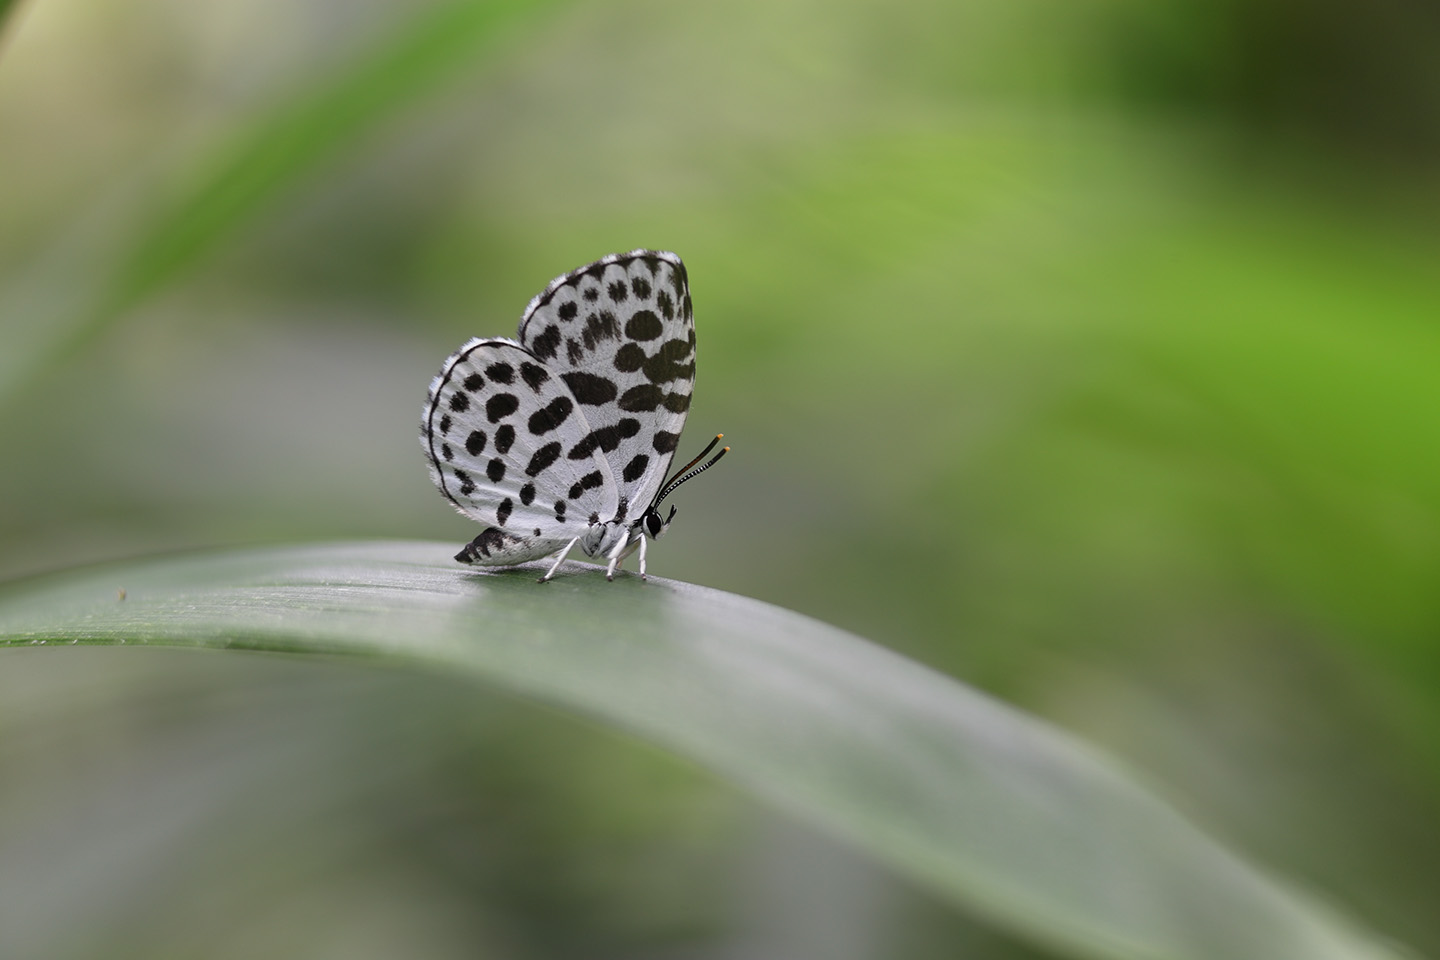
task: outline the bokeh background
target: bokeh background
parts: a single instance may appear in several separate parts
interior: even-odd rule
[[[1426,955],[1440,956],[1440,371],[1440,9],[1422,0],[876,0],[735,0],[727,3],[332,0],[32,0],[9,7],[0,40],[0,577],[181,548],[357,537],[469,539],[476,531],[432,490],[415,436],[424,389],[446,355],[469,335],[511,335],[525,302],[554,275],[606,253],[645,245],[679,251],[689,265],[699,336],[698,388],[681,454],[724,430],[732,456],[679,495],[680,520],[650,557],[655,572],[765,599],[856,631],[1074,730],[1127,760],[1199,824],[1277,874]],[[0,950],[6,957],[1053,957],[992,930],[664,754],[568,717],[441,678],[242,655],[43,650],[6,652],[0,665]]]

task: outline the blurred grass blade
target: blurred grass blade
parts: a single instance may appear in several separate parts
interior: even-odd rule
[[[427,12],[327,87],[272,117],[249,138],[240,142],[203,177],[194,191],[151,227],[132,258],[121,270],[100,311],[109,316],[153,292],[289,185],[475,56],[478,48],[518,15],[550,5],[540,0],[461,0]]]
[[[104,330],[110,322],[172,281],[294,184],[469,62],[515,20],[553,6],[558,0],[460,0],[429,9],[389,35],[388,42],[362,56],[328,83],[277,110],[203,165],[151,221],[109,239],[129,252],[110,252],[113,264],[97,287],[79,300],[56,296],[71,312],[45,324],[50,335],[36,339],[32,357],[10,358],[1,371],[11,382],[0,382],[0,403],[13,398],[24,385],[40,377]],[[66,283],[75,283],[75,271],[66,271]]]
[[[12,20],[18,19],[18,9],[21,0],[0,0],[0,54],[3,54],[4,46],[10,32],[13,28]]]
[[[885,861],[899,872],[1066,956],[1184,960],[1316,960],[1394,956],[1362,932],[1285,890],[1213,843],[1114,765],[1055,729],[853,635],[763,603],[683,583],[625,577],[612,584],[583,564],[543,587],[530,569],[478,575],[448,560],[453,544],[361,543],[237,551],[121,564],[12,583],[0,590],[0,644],[98,643],[163,644],[367,656],[475,677],[589,715],[665,746]]]

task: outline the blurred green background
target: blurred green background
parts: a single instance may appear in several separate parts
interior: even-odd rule
[[[1082,0],[763,0],[719,4],[350,0],[30,0],[7,12],[0,57],[0,576],[190,547],[351,537],[472,538],[430,485],[415,435],[428,378],[467,336],[512,335],[522,307],[552,276],[609,252],[643,246],[677,250],[689,265],[702,361],[683,452],[723,430],[734,453],[680,495],[680,520],[651,556],[652,571],[768,600],[851,629],[1058,722],[1124,757],[1214,835],[1395,939],[1440,957],[1440,384],[1440,9],[1419,0]],[[972,922],[860,859],[658,752],[540,708],[437,678],[237,655],[54,650],[5,653],[0,682],[0,953],[8,957],[299,957],[1050,958]]]

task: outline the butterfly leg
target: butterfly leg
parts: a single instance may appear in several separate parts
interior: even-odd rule
[[[609,553],[607,569],[607,580],[613,580],[614,574],[618,571],[629,551],[625,549],[627,545],[627,537],[621,537]]]
[[[619,572],[625,560],[639,548],[641,555],[641,577],[645,578],[644,556],[645,548],[645,538],[642,533],[636,540],[630,540],[623,545],[623,549],[619,549],[617,554],[612,550],[613,559],[611,560],[615,572]]]
[[[542,583],[547,581],[552,578],[570,551],[581,538],[576,537],[569,542],[559,554],[557,558],[547,572],[538,582]]]

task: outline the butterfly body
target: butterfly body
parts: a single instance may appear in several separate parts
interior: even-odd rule
[[[555,279],[530,303],[521,319],[518,340],[472,338],[450,357],[430,386],[420,433],[435,484],[460,512],[488,526],[455,559],[484,566],[511,565],[561,553],[550,573],[575,545],[589,556],[606,558],[610,575],[637,548],[643,576],[646,537],[659,538],[673,516],[661,518],[658,506],[679,479],[665,480],[689,408],[696,367],[693,315],[685,267],[676,254],[638,250],[609,256]]]

